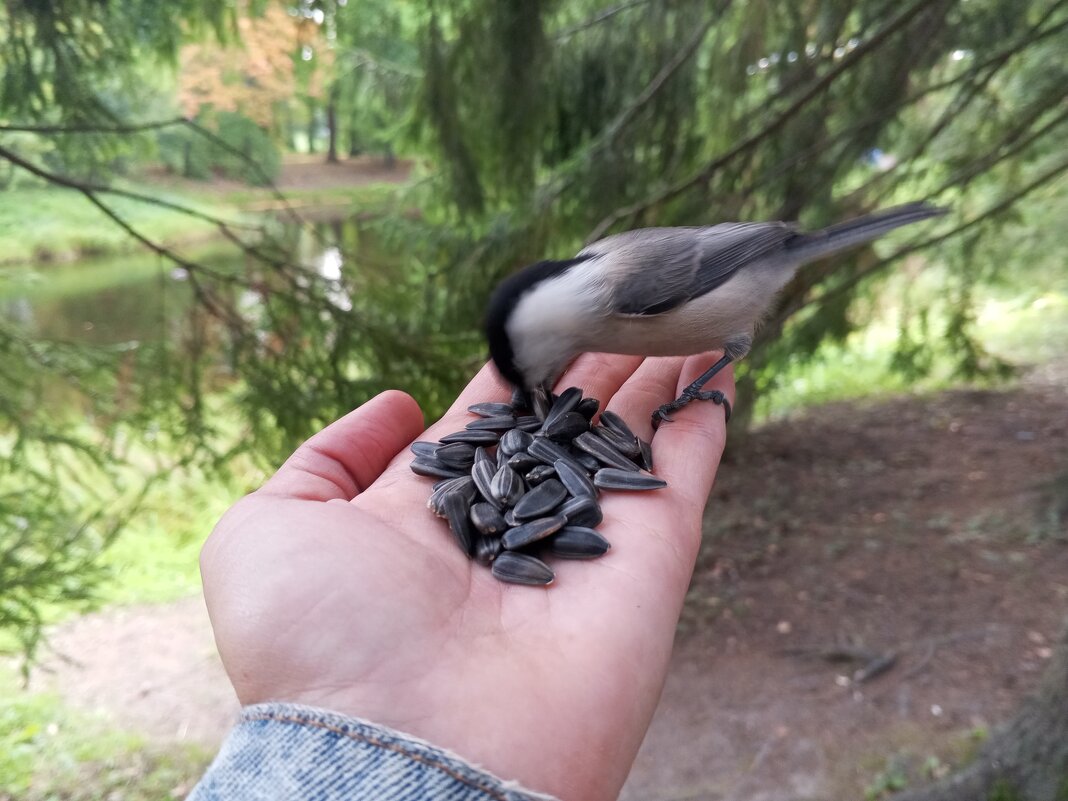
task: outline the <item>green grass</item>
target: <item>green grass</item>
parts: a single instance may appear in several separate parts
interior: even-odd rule
[[[211,757],[202,749],[182,744],[169,744],[164,748],[150,745],[141,737],[115,729],[113,724],[100,718],[68,709],[56,695],[45,693],[29,693],[22,689],[12,671],[0,670],[0,801],[96,801],[100,799],[121,799],[125,801],[162,801],[184,797],[205,769]]]
[[[81,195],[71,190],[48,188],[19,188],[0,192],[0,264],[34,263],[44,261],[67,261],[82,257],[135,251],[143,247]],[[154,240],[170,244],[198,240],[210,236],[215,229],[212,224],[174,211],[124,198],[108,197],[107,202],[135,228]],[[234,219],[234,215],[225,208],[158,191],[150,186],[131,188],[176,202],[195,206],[201,210]]]
[[[893,370],[891,364],[898,333],[892,309],[866,327],[853,333],[842,343],[824,343],[811,360],[796,360],[777,377],[778,386],[758,399],[756,421],[780,418],[812,406],[835,401],[884,398],[896,394],[936,391],[965,384],[953,371],[953,366],[946,354],[936,352],[930,373],[922,378],[912,378]],[[979,343],[993,355],[1020,367],[1047,362],[1063,355],[1063,343],[1068,342],[1068,288],[1054,287],[1035,296],[1004,297],[992,294],[980,300],[975,328]]]

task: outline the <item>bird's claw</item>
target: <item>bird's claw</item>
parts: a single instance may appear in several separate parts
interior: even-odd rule
[[[672,422],[672,419],[668,413],[670,404],[668,404],[657,409],[652,416],[652,426],[654,431],[658,429],[662,422]]]

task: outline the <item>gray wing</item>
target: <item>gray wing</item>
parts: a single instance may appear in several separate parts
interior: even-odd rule
[[[784,243],[794,235],[794,229],[785,223],[729,223],[708,227],[638,229],[609,237],[587,246],[579,255],[610,256],[629,278],[616,284],[613,307],[617,313],[651,315],[666,312],[725,283],[740,269],[753,262],[784,250]]]

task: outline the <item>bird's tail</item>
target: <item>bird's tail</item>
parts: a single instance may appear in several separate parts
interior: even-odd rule
[[[948,209],[923,202],[915,202],[873,213],[810,233],[799,233],[786,243],[787,250],[805,263],[869,242],[899,227],[946,214]]]

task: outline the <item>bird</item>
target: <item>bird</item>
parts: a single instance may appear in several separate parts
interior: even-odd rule
[[[652,356],[681,356],[722,349],[724,355],[675,399],[652,412],[653,428],[672,419],[670,415],[693,401],[706,400],[723,406],[728,421],[732,408],[721,392],[702,390],[709,380],[727,365],[748,355],[756,328],[772,307],[777,295],[804,264],[867,243],[896,228],[943,215],[948,210],[925,202],[915,202],[859,216],[820,230],[803,232],[794,224],[782,222],[729,222],[708,226],[642,228],[614,234],[589,244],[571,259],[538,261],[503,279],[490,294],[483,325],[492,361],[500,375],[519,391],[547,393],[570,362],[584,351]]]

